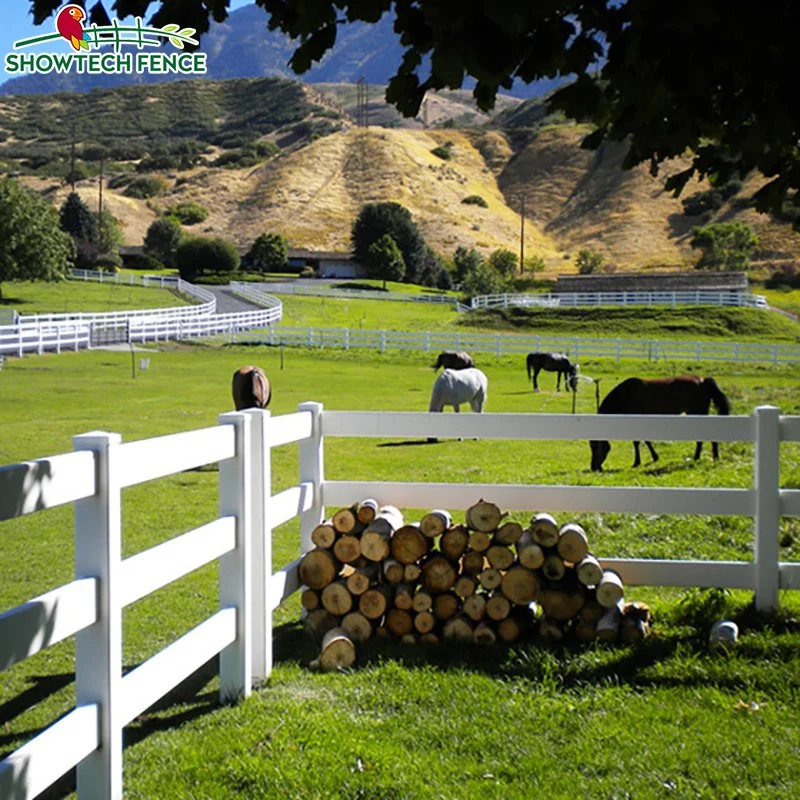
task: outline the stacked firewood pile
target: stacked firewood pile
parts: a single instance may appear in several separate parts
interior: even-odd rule
[[[416,523],[407,524],[398,508],[367,499],[352,507],[341,509],[312,532],[313,549],[305,554],[299,566],[306,629],[322,638],[321,653],[313,665],[327,670],[353,664],[358,643],[375,636],[389,636],[410,644],[454,640],[488,645],[513,642],[526,634],[544,641],[638,640],[648,634],[652,617],[645,604],[623,602],[623,582],[615,572],[604,569],[590,552],[586,532],[572,522],[559,526],[551,514],[534,514],[527,528],[503,514],[495,504],[481,500],[466,511],[465,524],[454,524],[449,511],[433,510]]]

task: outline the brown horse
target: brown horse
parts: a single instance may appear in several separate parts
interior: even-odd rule
[[[266,408],[271,399],[271,388],[270,383],[262,368],[256,366],[249,365],[241,367],[233,373],[232,390],[233,399],[236,410],[240,410],[252,408]]]
[[[467,352],[444,351],[439,354],[436,363],[431,367],[435,370],[441,368],[457,370],[471,368],[475,366],[473,358]]]
[[[681,377],[651,379],[629,378],[612,389],[599,406],[598,414],[644,414],[667,415],[671,414],[708,415],[712,401],[720,415],[728,415],[730,411],[729,401],[712,377],[685,376]],[[592,471],[602,471],[602,466],[611,448],[608,441],[589,441],[592,453],[591,466]],[[639,441],[634,441],[635,458],[633,468],[640,465]],[[645,441],[654,462],[658,460],[658,456],[651,442]],[[719,459],[718,442],[712,442],[713,459]],[[697,441],[694,458],[699,460],[703,442]]]
[[[577,386],[577,376],[578,365],[573,365],[565,354],[557,353],[546,353],[537,352],[529,353],[526,359],[526,365],[528,378],[533,380],[534,391],[539,392],[538,375],[541,370],[557,372],[557,391],[560,391],[561,378],[563,374],[566,388],[575,391]]]

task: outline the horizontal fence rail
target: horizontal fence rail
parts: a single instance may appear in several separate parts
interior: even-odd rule
[[[458,305],[458,299],[452,295],[434,294],[409,294],[376,290],[350,289],[338,288],[329,284],[316,286],[307,284],[268,282],[259,284],[232,282],[230,286],[232,291],[237,294],[244,292],[282,294],[305,296],[327,297],[340,299],[367,300],[378,300],[400,302],[411,302],[440,304],[454,306]]]
[[[497,356],[535,352],[564,352],[574,361],[585,358],[637,359],[650,361],[669,360],[750,362],[756,360],[767,363],[784,364],[800,362],[800,346],[788,344],[766,344],[755,342],[712,342],[645,339],[597,338],[566,336],[543,336],[466,333],[444,331],[414,332],[336,328],[308,328],[280,326],[261,333],[248,333],[235,337],[240,342],[318,348],[388,350],[406,350],[432,352],[443,350],[467,350],[473,353],[485,353]]]
[[[299,516],[301,555],[311,548],[311,530],[326,517],[326,507],[344,507],[368,496],[403,508],[466,508],[482,495],[507,510],[725,515],[744,515],[753,519],[753,561],[701,561],[600,557],[603,568],[617,570],[626,584],[685,587],[722,587],[752,590],[759,610],[775,609],[780,589],[800,589],[800,564],[779,561],[778,526],[781,516],[800,516],[800,490],[780,487],[780,446],[800,442],[800,417],[780,417],[777,408],[761,407],[750,416],[711,417],[429,413],[327,411],[318,403],[303,403],[295,413],[276,417],[259,410],[221,414],[217,426],[122,444],[119,434],[96,432],[75,437],[76,452],[0,468],[0,519],[8,519],[74,501],[76,579],[0,614],[0,672],[69,636],[75,636],[76,708],[0,762],[0,797],[33,798],[76,765],[78,797],[122,798],[122,728],[215,655],[220,654],[220,700],[229,701],[248,696],[256,679],[267,678],[272,668],[272,611],[300,588],[299,557],[273,572],[272,530]],[[501,439],[628,440],[636,437],[678,441],[713,440],[754,445],[753,484],[744,488],[473,484],[325,480],[324,441],[331,437],[473,437]],[[121,493],[124,488],[214,462],[219,462],[219,517],[127,558],[121,556]],[[123,676],[122,671],[122,609],[213,560],[219,562],[219,610]],[[271,495],[271,449],[299,443],[299,475],[297,484]]]

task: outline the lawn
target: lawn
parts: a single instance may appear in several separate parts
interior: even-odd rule
[[[753,614],[747,592],[702,592],[629,586],[627,597],[650,602],[656,617],[655,634],[638,646],[545,647],[526,641],[510,648],[406,647],[379,639],[360,648],[356,669],[324,676],[307,669],[316,647],[299,630],[299,601],[292,597],[277,611],[276,668],[269,684],[237,707],[219,708],[214,663],[126,729],[125,798],[521,798],[543,793],[550,797],[792,797],[800,791],[800,725],[795,714],[800,694],[800,597],[782,592],[780,614],[764,621]],[[90,430],[116,430],[127,441],[213,425],[218,413],[230,409],[230,375],[241,363],[259,363],[273,383],[272,414],[291,413],[302,400],[318,400],[330,409],[426,410],[433,374],[425,354],[325,352],[260,348],[183,345],[152,351],[150,369],[132,376],[130,354],[99,351],[8,360],[0,375],[0,465],[68,451],[73,435]],[[754,455],[748,445],[721,445],[721,462],[690,462],[691,443],[659,444],[660,463],[633,470],[630,444],[614,444],[605,474],[591,474],[586,442],[445,441],[424,448],[398,439],[346,439],[326,441],[325,468],[327,478],[515,483],[670,486],[749,486]],[[747,519],[667,515],[571,514],[584,525],[596,556],[750,560],[753,532]],[[6,609],[69,580],[72,572],[72,510],[60,507],[3,524],[0,540],[0,609]],[[217,517],[216,471],[204,468],[133,487],[123,493],[124,554],[129,555]],[[5,672],[0,690],[0,754],[12,751],[74,703],[72,643],[66,641]],[[210,564],[125,611],[124,663],[130,669],[210,614],[217,604],[216,567]],[[731,400],[734,414],[748,414],[756,404],[775,403],[785,413],[800,414],[800,367],[593,362],[583,371],[601,379],[604,392],[626,376],[710,371]],[[571,397],[554,391],[554,375],[541,375],[542,393],[532,394],[521,359],[488,357],[480,364],[490,379],[488,412],[570,412]],[[738,620],[742,633],[738,648],[727,657],[711,655],[704,646],[708,625],[723,615]],[[297,445],[286,445],[273,454],[273,490],[293,484],[297,478]],[[293,520],[274,533],[275,564],[284,564],[298,553],[298,523]],[[800,524],[785,519],[781,528],[781,560],[800,559]],[[787,446],[781,468],[783,485],[800,486],[800,452]],[[585,414],[595,411],[594,393],[582,388],[576,408]],[[70,794],[69,777],[51,795]],[[427,509],[403,509],[411,520]]]

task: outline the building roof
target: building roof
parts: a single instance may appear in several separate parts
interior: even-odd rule
[[[294,259],[305,258],[315,260],[326,260],[349,261],[353,260],[353,255],[351,252],[335,251],[318,251],[302,248],[289,248],[287,255],[289,259]]]
[[[573,275],[558,275],[555,292],[559,293],[576,292],[662,291],[691,291],[695,290],[716,291],[748,291],[747,273],[743,272],[710,272],[693,270],[676,272],[625,272],[609,274]]]

